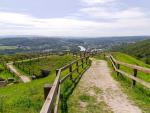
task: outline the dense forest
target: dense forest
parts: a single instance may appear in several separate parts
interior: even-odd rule
[[[115,46],[110,50],[114,51],[117,51],[125,53],[133,56],[143,61],[148,64],[150,64],[150,39],[146,39],[148,40],[140,41],[135,43],[129,44],[125,43],[119,46]]]

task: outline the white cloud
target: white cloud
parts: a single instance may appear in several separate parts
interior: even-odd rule
[[[0,34],[3,35],[36,35],[55,36],[103,36],[109,36],[130,35],[135,35],[150,34],[148,30],[149,28],[150,30],[150,19],[148,18],[143,18],[142,19],[142,15],[137,13],[136,15],[141,17],[136,19],[130,18],[124,18],[128,11],[124,11],[124,14],[117,16],[120,17],[118,20],[110,22],[100,22],[92,21],[75,19],[67,18],[49,18],[45,19],[33,17],[34,16],[20,14],[16,13],[10,13],[0,12]]]
[[[91,17],[95,18],[99,18],[100,20],[100,18],[107,19],[116,19],[125,18],[123,19],[128,18],[135,18],[133,19],[138,18],[140,18],[146,16],[145,12],[143,11],[139,8],[131,8],[123,10],[114,10],[112,9],[110,10],[104,7],[87,7],[89,8],[84,8],[80,9],[80,12],[86,14]]]
[[[149,35],[150,33],[149,31],[150,27],[150,20],[149,11],[144,11],[143,8],[139,7],[132,7],[130,6],[126,7],[122,7],[120,3],[124,4],[119,0],[81,0],[79,1],[83,3],[82,4],[79,10],[73,14],[66,16],[68,17],[56,18],[38,18],[27,14],[23,14],[10,12],[0,12],[0,35],[36,35],[57,36],[99,36],[132,35]]]
[[[103,5],[108,3],[112,3],[118,0],[81,0],[82,2],[87,4],[88,5]]]
[[[117,4],[113,4],[108,7],[107,4],[115,3],[119,0],[80,0],[87,6],[81,8],[78,13],[76,11],[76,15],[71,17],[57,18],[37,18],[33,16],[25,14],[14,13],[10,12],[0,12],[0,35],[35,35],[56,36],[93,36],[91,37],[100,36],[109,36],[130,35],[148,35],[150,34],[148,30],[149,28],[150,30],[150,18],[147,17],[148,14],[144,12],[141,8],[137,7],[126,8],[121,10],[122,9],[117,8]],[[82,16],[86,18],[87,19],[83,19]]]

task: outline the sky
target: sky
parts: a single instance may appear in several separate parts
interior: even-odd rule
[[[150,10],[149,3],[150,5],[150,0],[0,0],[0,35],[31,35],[54,36],[62,36],[66,37],[70,36],[77,37],[93,37],[114,36],[119,36],[150,35]]]

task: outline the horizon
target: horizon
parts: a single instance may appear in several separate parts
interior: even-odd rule
[[[133,0],[132,1],[128,0],[124,1],[120,0],[76,0],[72,1],[68,0],[63,0],[59,1],[57,0],[53,1],[45,0],[21,0],[23,1],[17,0],[0,0],[1,4],[0,5],[0,36],[5,35],[33,35],[51,37],[92,37],[90,38],[99,37],[111,37],[134,36],[150,36],[150,31],[149,33],[150,25],[150,14],[149,7],[150,1],[144,0],[141,1]]]
[[[148,38],[149,40],[150,36],[150,35],[144,35],[130,36],[104,36],[90,37],[86,37],[72,36],[49,36],[35,35],[0,35],[0,39],[7,38],[23,38],[34,39],[38,38],[36,39],[43,39],[41,38],[49,39],[47,38],[51,39],[49,38],[62,39],[92,39],[90,38],[94,39],[98,39],[96,38],[101,39],[118,38],[139,38],[137,37],[142,38]]]

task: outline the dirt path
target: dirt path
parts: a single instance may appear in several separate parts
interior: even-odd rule
[[[25,82],[30,82],[31,80],[28,76],[24,75],[23,76],[20,72],[19,73],[15,67],[14,67],[12,62],[6,64],[8,69],[10,69],[10,71],[20,78],[22,82],[27,83]],[[44,57],[35,58],[22,60],[22,61],[15,61],[17,62],[21,62],[24,61],[22,62],[27,62],[31,60],[35,60],[40,59],[47,57],[50,57],[48,56],[42,56]]]
[[[11,72],[12,72],[21,79],[21,81],[25,82],[23,83],[30,82],[31,81],[29,77],[21,74],[22,73],[19,73],[13,65],[12,63],[7,63],[7,68],[9,68]]]
[[[104,101],[111,110],[112,111],[115,113],[141,113],[141,110],[136,106],[129,100],[128,99],[126,95],[122,92],[119,85],[111,76],[110,71],[107,65],[107,62],[103,60],[99,60],[91,59],[93,60],[92,65],[84,74],[79,83],[80,91],[84,91],[86,94],[93,95],[100,101]],[[91,87],[89,88],[95,87],[101,90],[101,93],[96,93],[92,90],[88,88]],[[83,105],[88,103],[81,103],[84,104],[80,106],[82,107]],[[95,112],[96,111],[92,112],[95,113]]]

